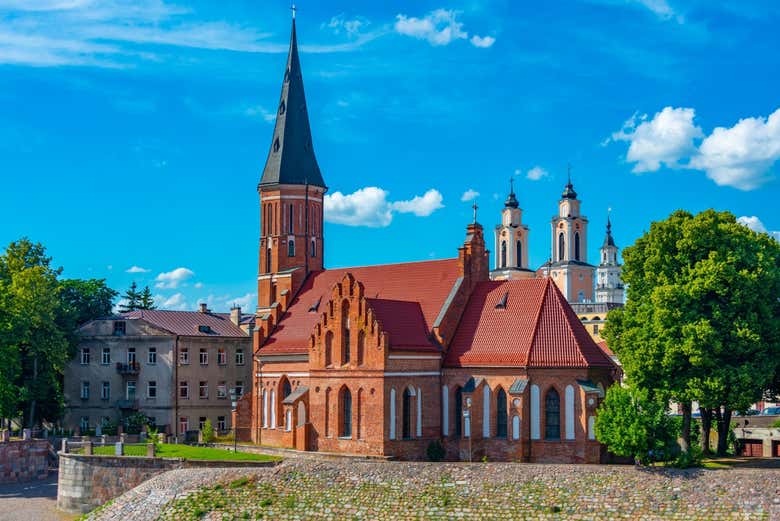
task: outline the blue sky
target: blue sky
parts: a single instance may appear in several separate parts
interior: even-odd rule
[[[778,3],[656,0],[592,0],[548,2],[497,0],[354,2],[299,2],[297,20],[302,64],[316,153],[331,196],[326,205],[326,265],[332,267],[455,257],[471,215],[469,195],[478,193],[479,219],[491,236],[512,177],[530,234],[530,262],[535,268],[549,257],[549,221],[566,180],[567,163],[590,224],[589,257],[595,260],[610,207],[617,244],[629,245],[652,223],[680,207],[695,212],[711,207],[731,211],[753,228],[780,236],[780,214],[776,207],[780,150],[780,36]],[[159,302],[171,308],[193,309],[201,300],[222,311],[234,302],[254,306],[259,228],[256,186],[269,148],[289,37],[290,13],[287,3],[257,0],[225,2],[146,0],[0,0],[0,177],[3,195],[0,211],[0,244],[25,236],[44,243],[69,277],[103,277],[121,291],[133,280],[153,287]]]

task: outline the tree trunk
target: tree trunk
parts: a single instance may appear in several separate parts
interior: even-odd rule
[[[37,382],[38,372],[38,360],[36,354],[33,359],[33,372],[31,400],[30,404],[29,427],[31,429],[34,427],[36,403]]]
[[[683,453],[688,453],[690,449],[691,418],[691,401],[682,402],[682,426],[680,447]]]
[[[732,413],[731,409],[724,407],[722,415],[718,423],[718,435],[717,454],[720,456],[725,456],[728,449],[728,438],[730,433],[731,425],[730,427]]]
[[[711,453],[710,442],[710,435],[712,424],[713,412],[711,408],[700,407],[701,419],[701,436],[703,452],[707,454]]]

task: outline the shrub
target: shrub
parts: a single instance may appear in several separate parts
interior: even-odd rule
[[[435,462],[443,460],[445,455],[445,450],[440,441],[438,440],[434,440],[429,443],[427,450],[427,456],[429,460]]]
[[[204,424],[202,431],[202,437],[204,443],[213,443],[215,439],[215,433],[210,419],[207,419]]]
[[[780,428],[780,419],[772,423],[770,427],[773,428]]]

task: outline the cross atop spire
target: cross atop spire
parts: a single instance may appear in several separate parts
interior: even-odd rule
[[[307,181],[311,186],[325,187],[323,179],[314,153],[298,50],[295,17],[296,7],[292,3],[291,10],[293,15],[289,50],[271,145],[260,183],[260,185],[290,184],[295,185],[303,185]]]
[[[477,201],[475,201],[472,206],[473,210],[473,223],[476,224],[477,224],[477,214],[478,206],[476,202]]]
[[[604,241],[602,248],[608,247],[609,246],[614,247],[616,246],[613,238],[611,234],[611,222],[610,218],[611,208],[608,208],[608,212],[606,229],[606,233]]]

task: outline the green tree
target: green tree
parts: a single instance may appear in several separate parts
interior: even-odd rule
[[[138,309],[147,310],[152,310],[157,309],[149,287],[147,284],[140,293],[139,300]]]
[[[59,326],[61,315],[60,286],[57,278],[61,272],[61,268],[54,269],[41,244],[32,242],[25,238],[9,244],[0,260],[0,278],[6,298],[4,305],[4,313],[9,323],[4,338],[4,354],[10,355],[15,352],[19,371],[13,381],[19,394],[17,404],[22,410],[25,424],[31,427],[36,425],[39,419],[57,420],[62,414],[61,374],[69,357],[67,336]],[[2,408],[9,412],[13,407],[10,403]]]
[[[206,419],[202,431],[202,438],[204,443],[213,443],[215,439],[215,434],[213,426],[210,419]]]
[[[141,293],[137,289],[137,285],[134,280],[127,291],[121,298],[125,301],[120,303],[119,310],[121,312],[128,312],[140,309],[141,297]]]
[[[725,453],[732,411],[746,408],[770,387],[780,360],[780,245],[766,234],[756,233],[737,223],[732,213],[707,210],[695,216],[685,211],[676,211],[666,220],[653,223],[649,231],[623,252],[624,264],[622,277],[628,288],[626,308],[610,311],[605,332],[609,344],[621,360],[628,380],[635,386],[648,392],[651,399],[674,399],[683,406],[682,448],[685,453],[690,449],[691,401],[698,401],[717,421],[719,433],[718,453]]]
[[[671,421],[665,413],[665,404],[658,400],[650,399],[644,390],[613,385],[607,391],[606,397],[599,407],[594,427],[597,439],[616,455],[634,458],[638,463],[646,464],[662,455],[668,455],[669,448],[674,439]]]

